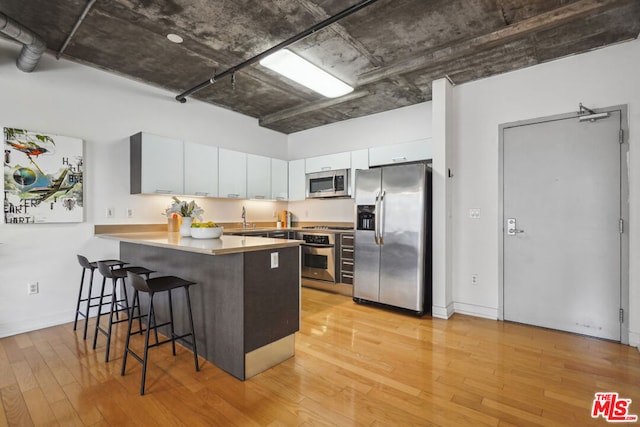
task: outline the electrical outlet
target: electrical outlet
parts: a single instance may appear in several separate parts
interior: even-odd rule
[[[134,214],[134,212],[132,208],[127,208],[126,211],[126,217],[129,218],[133,218]]]
[[[31,282],[33,283],[28,283],[28,295],[32,295],[40,293],[39,292],[39,283],[37,282]]]
[[[114,216],[114,208],[106,208],[105,213],[105,217],[108,218],[113,218]]]
[[[473,219],[479,219],[480,217],[480,209],[478,208],[473,208],[469,210],[469,217]]]
[[[271,269],[278,268],[279,264],[279,261],[278,252],[274,252],[270,254],[271,256]]]
[[[472,274],[471,277],[471,284],[475,286],[476,284],[477,286],[479,282],[479,278],[478,274]]]

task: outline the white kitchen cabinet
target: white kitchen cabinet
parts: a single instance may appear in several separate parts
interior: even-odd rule
[[[313,157],[305,159],[305,173],[311,173],[325,171],[344,169],[350,168],[351,160],[350,152],[339,153]]]
[[[183,194],[184,186],[183,142],[178,140],[141,132],[130,137],[130,194]]]
[[[305,200],[306,196],[306,187],[305,164],[305,159],[299,159],[299,160],[288,161],[289,171],[289,201],[296,201]]]
[[[431,137],[414,141],[387,146],[375,147],[369,149],[369,165],[372,166],[386,165],[390,164],[410,162],[414,161],[427,160],[432,158],[432,142]]]
[[[369,149],[362,149],[362,150],[351,151],[351,159],[350,182],[350,194],[352,198],[355,198],[355,174],[356,170],[361,169],[365,169],[365,170],[369,168]]]
[[[288,162],[284,160],[276,159],[271,158],[271,199],[276,200],[288,200]]]
[[[263,156],[248,154],[247,157],[247,197],[251,199],[269,199],[271,196],[271,159]]]
[[[245,153],[220,148],[218,153],[219,165],[219,197],[224,198],[247,198],[247,154]]]
[[[218,148],[214,146],[184,142],[184,195],[190,195],[212,197],[218,197]]]

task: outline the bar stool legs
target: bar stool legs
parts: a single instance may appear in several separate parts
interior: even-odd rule
[[[87,336],[88,322],[91,308],[98,307],[102,307],[102,301],[98,304],[94,304],[93,301],[100,299],[103,295],[103,291],[100,296],[92,296],[92,289],[94,276],[94,272],[97,268],[97,262],[91,262],[85,257],[81,255],[77,255],[78,260],[82,268],[82,272],[78,296],[74,321],[73,331],[76,331],[79,316],[84,317],[85,321],[83,334],[83,338],[85,341]],[[116,266],[121,267],[127,263],[119,260],[101,260],[112,267]],[[88,269],[90,272],[88,287],[88,291],[85,298],[83,294],[86,272]],[[81,304],[85,302],[84,310],[81,309]],[[105,280],[103,277],[103,287]]]
[[[172,355],[176,355],[175,340],[191,337],[194,359],[195,370],[199,372],[199,366],[190,298],[189,286],[195,284],[174,276],[166,276],[146,280],[134,273],[129,272],[128,277],[135,291],[128,321],[128,327],[122,364],[121,375],[125,375],[127,359],[129,354],[142,364],[142,370],[140,390],[140,394],[144,396],[149,348],[172,342]],[[187,304],[189,332],[180,336],[175,333],[173,312],[172,289],[184,287]],[[143,353],[142,358],[130,348],[130,337],[140,331],[132,331],[133,320],[142,318],[147,317]],[[154,298],[156,293],[168,291],[169,305],[169,321],[160,324],[156,323],[154,308]],[[157,328],[170,325],[170,338],[158,342]],[[139,292],[146,292],[149,296],[149,302],[145,315],[141,311]],[[149,344],[151,329],[156,333],[156,340],[155,344]],[[138,315],[134,315],[137,307]]]
[[[111,340],[113,329],[113,324],[120,323],[129,319],[119,319],[119,312],[124,311],[130,316],[126,287],[124,280],[127,276],[127,271],[133,271],[139,274],[143,274],[148,278],[153,271],[142,267],[130,267],[115,269],[110,268],[107,264],[99,261],[97,263],[98,269],[105,279],[111,279],[112,283],[110,308],[108,314],[109,318],[106,330],[100,326],[100,321],[103,313],[99,312],[96,318],[96,324],[94,332],[93,349],[96,349],[98,333],[105,335],[106,339],[105,362],[109,362]],[[123,297],[118,300],[117,293],[117,286],[118,280],[121,280],[123,292]],[[103,281],[99,303],[100,308],[104,303],[105,281]]]

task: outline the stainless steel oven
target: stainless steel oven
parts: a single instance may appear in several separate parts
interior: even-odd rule
[[[335,236],[333,233],[309,232],[304,232],[298,232],[297,239],[305,242],[301,244],[302,252],[302,266],[301,273],[302,277],[336,283],[336,265]]]

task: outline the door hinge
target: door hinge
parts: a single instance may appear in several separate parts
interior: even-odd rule
[[[620,322],[620,323],[624,323],[624,309],[620,308],[619,312]]]
[[[621,129],[619,131],[619,144],[623,144],[624,142],[624,131],[625,130]]]
[[[619,232],[621,235],[624,231],[624,221],[621,217],[619,220]]]

